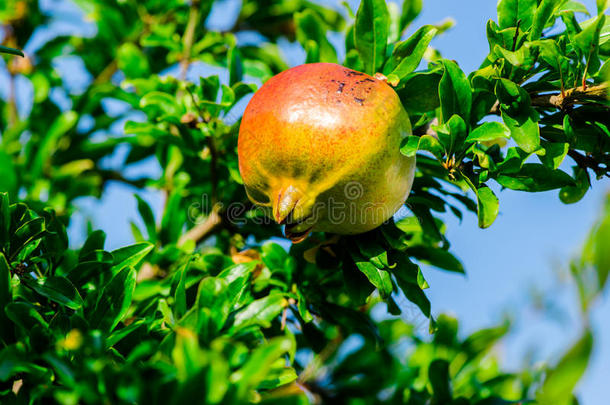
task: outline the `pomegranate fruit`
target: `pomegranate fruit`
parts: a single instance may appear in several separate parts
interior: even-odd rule
[[[326,63],[315,63],[294,67],[271,78],[255,93],[246,108],[241,124],[238,141],[239,168],[248,196],[255,204],[264,207],[277,223],[286,225],[285,234],[295,243],[305,239],[312,230],[341,234],[354,234],[366,232],[378,226],[391,217],[405,201],[411,189],[415,168],[415,158],[402,155],[399,150],[401,140],[411,132],[409,119],[395,91],[384,81],[336,64]]]

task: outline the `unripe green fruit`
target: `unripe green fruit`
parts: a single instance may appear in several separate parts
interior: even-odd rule
[[[336,64],[316,63],[294,67],[271,78],[256,92],[246,108],[241,124],[238,142],[239,167],[249,198],[255,203],[268,209],[277,223],[286,224],[285,234],[294,242],[302,241],[312,230],[343,234],[357,234],[371,230],[389,219],[403,204],[411,189],[415,168],[415,158],[402,155],[399,150],[401,141],[411,130],[408,117],[395,91],[384,81]]]

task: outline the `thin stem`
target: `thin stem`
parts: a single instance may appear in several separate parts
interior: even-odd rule
[[[180,79],[185,80],[190,62],[191,52],[194,40],[196,28],[200,18],[200,13],[199,8],[200,4],[200,0],[193,0],[190,7],[189,16],[183,39],[184,48],[182,58],[180,62]]]
[[[215,228],[221,224],[222,220],[221,216],[219,214],[218,209],[214,206],[210,214],[205,221],[199,224],[192,228],[180,237],[178,243],[179,246],[189,241],[194,241],[196,244],[202,241],[214,231]]]

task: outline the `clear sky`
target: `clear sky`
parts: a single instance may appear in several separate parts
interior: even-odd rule
[[[610,180],[598,182],[582,201],[573,205],[563,205],[555,192],[532,194],[494,188],[500,200],[500,215],[490,229],[478,230],[475,215],[466,215],[461,224],[453,216],[447,215],[448,238],[452,243],[452,250],[464,263],[468,275],[464,277],[428,268],[423,268],[431,287],[428,292],[435,313],[450,312],[460,318],[463,334],[497,324],[507,314],[516,320],[514,331],[499,349],[508,367],[519,367],[529,353],[533,362],[557,357],[575,339],[580,330],[575,291],[572,284],[561,279],[569,261],[577,252],[601,209],[605,194],[610,193]],[[433,24],[451,16],[456,22],[455,27],[433,41],[432,45],[441,51],[444,57],[456,60],[466,73],[476,69],[488,52],[484,23],[489,19],[496,19],[495,0],[424,0],[424,10],[408,32],[413,31],[423,24]],[[91,219],[96,227],[107,231],[109,248],[119,247],[133,241],[127,223],[132,220],[138,223],[133,189],[112,182],[101,200],[85,198],[79,200],[80,213],[75,216],[70,232],[74,245],[78,246],[83,240],[82,232],[87,220]],[[610,323],[610,301],[606,293],[594,311],[595,350],[590,368],[579,387],[583,405],[605,405],[610,372]],[[229,24],[239,6],[239,0],[226,0],[216,6],[207,24],[217,29]],[[282,52],[293,66],[304,61],[304,52],[297,46],[282,42]],[[127,177],[159,170],[155,163],[150,161],[132,168],[126,172]],[[162,203],[158,193],[152,191],[141,194],[159,213]],[[546,311],[535,310],[532,301],[537,292],[544,292]],[[123,149],[105,163],[109,166],[119,166],[127,149]],[[190,71],[190,76],[211,74],[210,70],[199,69]],[[74,17],[70,7],[63,13],[68,24]],[[583,0],[589,10],[595,10],[595,0]],[[74,76],[73,67],[68,60],[63,68]],[[351,7],[356,8],[359,0],[350,0]],[[331,42],[339,44],[338,36],[331,36]],[[46,2],[56,7],[66,2]],[[53,29],[64,30],[65,24]],[[114,129],[120,134],[120,125]]]

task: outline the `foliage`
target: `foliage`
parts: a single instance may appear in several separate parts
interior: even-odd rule
[[[527,192],[558,190],[562,202],[577,203],[596,179],[610,175],[610,129],[607,92],[610,23],[603,14],[606,4],[598,1],[598,15],[579,23],[573,13],[584,8],[576,1],[499,0],[497,22],[489,21],[485,27],[491,51],[478,70],[466,75],[455,61],[445,59],[429,45],[447,26],[423,26],[405,40],[403,34],[421,10],[421,1],[405,1],[402,9],[380,0],[363,0],[357,11],[342,12],[305,0],[244,0],[231,28],[222,31],[209,28],[213,7],[222,7],[222,1],[143,1],[77,0],[96,30],[94,35],[57,35],[24,58],[5,57],[11,82],[26,80],[34,89],[30,112],[19,108],[14,90],[1,105],[0,196],[0,390],[1,403],[57,402],[62,403],[304,403],[321,400],[330,403],[491,404],[534,399],[541,403],[570,403],[573,389],[586,367],[593,343],[588,322],[583,322],[583,336],[557,365],[515,373],[504,372],[491,348],[509,329],[508,323],[461,338],[457,320],[443,314],[434,320],[420,263],[459,273],[466,271],[451,251],[439,213],[450,211],[461,219],[465,210],[476,213],[481,227],[493,225],[500,203],[489,184]],[[371,74],[383,72],[410,114],[413,130],[400,149],[405,155],[418,155],[418,173],[407,206],[410,212],[365,235],[346,237],[318,234],[287,251],[271,239],[282,235],[279,227],[266,223],[247,199],[240,180],[235,149],[241,111],[250,94],[265,80],[288,67],[277,43],[296,40],[303,47],[307,62],[337,62]],[[145,230],[132,223],[135,244],[107,252],[104,233],[91,230],[81,249],[71,248],[66,234],[78,197],[100,197],[110,181],[126,183],[136,191],[154,187],[166,196],[163,212],[156,212],[139,196],[136,202]],[[608,212],[573,265],[584,316],[603,289],[610,270],[608,256]],[[16,0],[0,6],[0,19],[6,28],[5,46],[24,50],[37,27],[52,25],[55,16],[34,0]],[[432,338],[399,317],[405,296],[428,318]],[[86,84],[77,87],[57,68],[57,60],[76,59],[86,73]],[[135,178],[125,173],[142,162],[155,162],[162,170]],[[341,33],[345,41],[345,60],[329,38],[328,32]],[[221,74],[195,79],[196,66],[210,66]],[[129,152],[119,167],[107,164],[125,146]],[[388,312],[381,320],[373,314],[381,304]],[[559,168],[573,161],[572,175]]]

